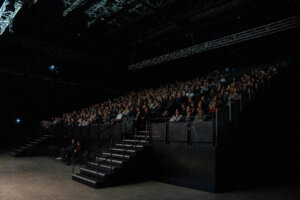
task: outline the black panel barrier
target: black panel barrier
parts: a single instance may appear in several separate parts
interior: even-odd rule
[[[191,123],[191,142],[194,143],[198,143],[202,142],[207,143],[212,143],[213,141],[214,136],[213,135],[214,131],[213,130],[213,122],[211,121],[206,121],[202,122],[196,123]]]
[[[218,114],[218,142],[221,142],[228,139],[229,137],[229,111],[230,110],[226,109],[225,110],[219,113]]]
[[[152,133],[152,141],[166,141],[166,123],[155,123],[154,124],[153,123],[151,127]]]
[[[188,139],[187,126],[190,123],[188,122],[172,122],[174,123],[169,123],[169,141],[172,142],[187,142]]]

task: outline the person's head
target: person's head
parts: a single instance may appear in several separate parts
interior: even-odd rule
[[[149,108],[147,107],[144,108],[145,113],[149,113]]]
[[[186,112],[189,113],[191,112],[191,107],[189,106],[186,107]]]
[[[238,92],[238,89],[236,88],[234,88],[233,92],[236,93]]]
[[[204,113],[202,109],[198,109],[197,115],[198,114],[200,116],[202,116]]]
[[[165,110],[162,115],[162,116],[167,117],[168,115],[168,110]]]
[[[218,100],[218,96],[216,94],[213,99],[214,102],[217,102]]]
[[[205,101],[205,96],[203,94],[201,97],[201,101]]]
[[[194,108],[195,106],[194,102],[191,102],[190,105],[191,108]]]
[[[176,115],[180,115],[180,113],[179,109],[176,109],[175,112]]]
[[[181,104],[181,109],[184,110],[186,109],[186,107],[184,103]]]
[[[80,141],[77,141],[77,146],[80,146]]]
[[[140,113],[140,108],[138,107],[136,107],[136,112],[139,113]]]
[[[74,144],[75,143],[75,139],[73,138],[72,137],[71,143]]]
[[[201,108],[202,107],[202,103],[203,103],[201,100],[199,101],[197,106]]]

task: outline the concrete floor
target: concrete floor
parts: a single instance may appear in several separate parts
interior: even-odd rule
[[[286,186],[268,187],[243,191],[239,191],[227,193],[215,194],[176,186],[153,181],[96,190],[79,183],[71,180],[71,167],[48,157],[40,157],[14,158],[7,155],[7,153],[0,153],[0,200],[91,200],[95,199],[100,200],[151,200],[165,199],[175,200],[177,199],[200,200],[264,200],[268,199],[275,200],[300,200],[300,186]]]

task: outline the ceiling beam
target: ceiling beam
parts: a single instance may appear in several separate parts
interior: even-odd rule
[[[234,9],[242,5],[246,2],[250,2],[250,0],[231,0],[230,2],[224,3],[224,1],[221,1],[222,3],[219,2],[210,6],[208,7],[210,8],[199,8],[198,12],[196,14],[195,12],[186,14],[187,15],[182,16],[182,19],[187,19],[192,23],[198,22],[198,21],[206,19],[214,15],[222,13],[226,11],[229,11]],[[137,39],[130,44],[128,45],[128,49],[131,49],[149,40],[159,36],[175,30],[179,28],[173,23],[168,25],[163,29],[159,28],[157,31],[146,34],[146,36],[141,38]],[[141,0],[136,0],[139,1]]]

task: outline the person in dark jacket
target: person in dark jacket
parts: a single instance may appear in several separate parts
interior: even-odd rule
[[[74,137],[71,141],[71,143],[68,147],[64,148],[61,149],[59,157],[56,158],[56,160],[66,160],[70,159],[71,156],[76,146],[75,140]]]

